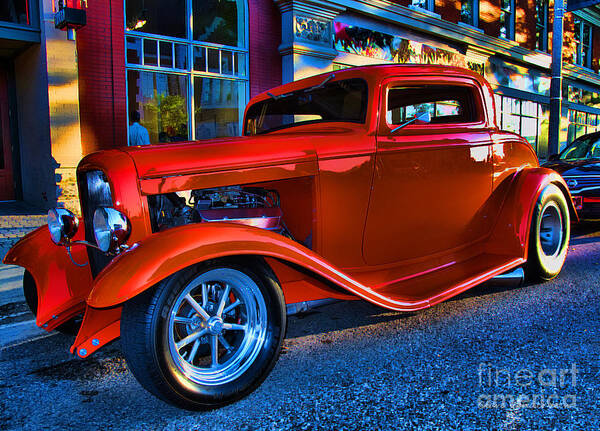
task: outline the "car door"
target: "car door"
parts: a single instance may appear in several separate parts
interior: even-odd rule
[[[485,210],[491,191],[493,170],[490,138],[481,89],[473,79],[435,76],[426,78],[402,77],[388,79],[383,83],[373,183],[363,241],[363,255],[368,265],[381,265],[429,256],[434,257],[481,240],[491,231],[491,219]],[[431,114],[431,124],[415,122],[395,131],[396,127],[424,109]]]

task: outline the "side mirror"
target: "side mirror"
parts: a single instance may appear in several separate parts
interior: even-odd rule
[[[550,156],[549,154],[548,161],[555,161],[559,160],[559,155],[557,154],[551,154]]]
[[[429,112],[420,112],[422,113],[417,113],[414,118],[408,120],[391,130],[392,134],[403,128],[408,125],[416,121],[419,121],[425,123],[430,123],[431,121],[431,116]]]

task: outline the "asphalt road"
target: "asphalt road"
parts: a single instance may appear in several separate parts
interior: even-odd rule
[[[284,352],[272,373],[258,390],[238,403],[214,411],[193,413],[173,408],[152,397],[140,387],[128,371],[117,342],[87,360],[76,359],[67,352],[73,339],[57,334],[1,349],[0,353],[0,430],[74,429],[205,430],[272,429],[403,429],[600,430],[600,232],[600,222],[580,227],[574,239],[562,274],[552,282],[515,288],[481,286],[431,309],[409,314],[390,312],[362,302],[333,304],[308,315],[291,318]]]

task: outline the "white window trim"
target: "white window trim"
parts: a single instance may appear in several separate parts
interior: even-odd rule
[[[127,30],[126,19],[127,15],[126,0],[123,0],[123,13],[125,69],[125,91],[128,92],[128,71],[132,70],[188,76],[186,92],[188,117],[188,139],[196,140],[194,87],[194,78],[198,77],[215,78],[227,80],[232,80],[245,83],[244,90],[239,96],[239,131],[242,132],[244,110],[249,100],[250,91],[249,78],[249,9],[248,0],[243,0],[243,26],[238,21],[238,29],[243,27],[244,35],[244,46],[240,47],[197,41],[193,40],[192,23],[192,0],[186,0],[186,12],[189,17],[186,32],[187,38],[180,38]],[[174,43],[187,45],[187,69],[161,67],[159,51],[157,50],[157,66],[138,64],[130,64],[127,60],[127,37],[137,37],[142,39],[142,64],[144,55],[143,39],[156,40],[159,47],[161,41]],[[193,50],[195,46],[219,49],[219,57],[220,59],[222,50],[245,54],[244,69],[243,75],[227,75],[209,72],[207,66],[207,71],[195,71],[193,63]],[[128,125],[130,108],[128,95],[126,93],[126,112]],[[129,146],[129,127],[127,126],[126,140]],[[232,64],[232,70],[235,70],[235,64]],[[219,69],[223,65],[220,60]],[[173,52],[173,65],[175,61]]]

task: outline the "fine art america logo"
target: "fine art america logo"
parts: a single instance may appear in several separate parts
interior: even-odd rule
[[[569,368],[544,368],[538,369],[524,368],[513,370],[498,367],[491,363],[480,363],[478,367],[478,380],[481,391],[477,398],[477,404],[479,408],[521,408],[538,409],[549,408],[560,409],[575,408],[577,399],[574,392],[577,384],[577,376],[578,370],[576,364],[572,363]]]

